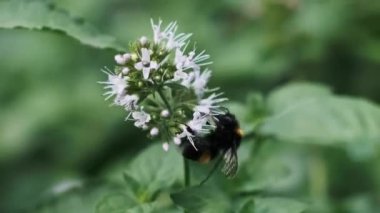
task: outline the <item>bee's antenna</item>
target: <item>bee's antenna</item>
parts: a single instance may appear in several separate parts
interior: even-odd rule
[[[220,155],[213,167],[205,179],[200,182],[199,186],[201,186],[208,181],[209,178],[214,174],[216,170],[219,166],[223,159],[223,155]]]

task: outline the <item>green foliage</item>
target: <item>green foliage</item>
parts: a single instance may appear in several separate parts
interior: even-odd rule
[[[47,213],[51,212],[58,213],[70,212],[93,213],[95,210],[95,205],[103,199],[104,195],[111,192],[116,193],[121,190],[119,185],[108,183],[87,183],[86,185],[73,188],[69,189],[66,191],[58,193],[53,193],[43,202],[35,209],[34,213]],[[127,200],[123,201],[126,202]]]
[[[136,203],[133,201],[127,196],[123,194],[115,194],[105,197],[97,206],[96,213],[118,213],[131,212],[129,213],[138,212],[154,212],[152,211],[156,208],[155,207],[154,203],[146,203],[140,204]]]
[[[307,84],[292,84],[271,93],[268,99],[268,105],[272,114],[263,124],[261,130],[263,134],[268,134],[273,135],[283,140],[294,142],[313,143],[331,145],[338,143],[374,143],[380,141],[380,107],[368,101],[360,99],[334,95],[325,87],[321,86]]]
[[[82,19],[71,17],[66,11],[56,8],[54,4],[49,4],[39,1],[4,1],[0,3],[0,28],[12,29],[17,28],[22,28],[34,30],[51,30],[63,33],[79,41],[85,45],[88,45],[97,48],[109,48],[121,51],[126,49],[121,45],[111,36],[100,34],[97,30]]]
[[[306,212],[305,210],[307,209],[306,205],[300,202],[289,199],[279,198],[258,198],[254,199],[247,199],[247,200],[244,204],[239,212],[242,213],[247,213],[251,212],[258,213],[264,213],[268,212],[275,213],[297,213]]]
[[[218,212],[231,212],[231,207],[229,203],[230,202],[223,192],[204,186],[194,187],[186,189],[176,193],[171,194],[171,197],[174,203],[182,207],[187,210],[195,212],[211,212],[209,213]]]
[[[377,1],[335,0],[314,1],[280,0],[209,0],[180,1],[174,0],[143,1],[129,0],[96,1],[90,0],[3,0],[0,4],[0,101],[0,212],[112,212],[183,212],[184,208],[190,212],[327,212],[375,213],[380,207],[378,201],[380,190],[379,150],[380,132],[380,88],[379,84],[380,50],[379,35],[380,5]],[[217,171],[203,187],[196,186],[211,169],[212,165],[191,164],[193,187],[183,189],[183,163],[180,153],[172,147],[169,152],[162,151],[160,142],[148,143],[143,135],[124,122],[121,110],[109,108],[103,100],[101,86],[95,83],[105,78],[98,70],[113,63],[112,52],[126,50],[115,38],[125,44],[143,34],[152,36],[148,20],[159,17],[166,23],[178,19],[181,31],[194,33],[197,49],[206,49],[213,59],[211,83],[222,90],[230,100],[227,108],[237,116],[246,135],[238,151],[239,171],[235,179],[227,180]],[[58,190],[62,181],[74,178],[81,184]]]
[[[177,181],[181,178],[183,172],[181,167],[177,165],[182,163],[182,158],[178,154],[176,150],[172,149],[166,153],[163,153],[162,146],[158,143],[148,148],[135,158],[127,168],[124,174],[124,178],[127,183],[133,183],[135,191],[134,192],[138,200],[142,202],[153,199],[151,198],[160,191],[168,188],[172,186]]]
[[[241,163],[239,177],[237,177],[238,183],[235,187],[235,190],[242,192],[257,192],[266,191],[270,192],[291,191],[299,187],[304,181],[304,170],[307,166],[302,160],[303,158],[298,151],[297,147],[288,148],[281,144],[277,144],[273,141],[265,141],[265,143],[261,146],[259,151],[253,156],[252,155],[246,160]],[[255,142],[253,141],[243,141],[246,143],[242,145],[242,149],[247,148],[247,144]],[[252,154],[252,149],[250,151]]]
[[[153,212],[153,210],[164,209],[170,204],[165,201],[165,195],[168,195],[168,190],[174,187],[176,183],[182,175],[182,171],[178,164],[182,159],[175,150],[171,150],[164,154],[160,144],[156,143],[142,151],[125,169],[124,176],[124,182],[126,185],[123,189],[124,193],[113,193],[106,195],[102,201],[97,204],[97,213],[110,212]],[[118,174],[120,175],[120,170]]]

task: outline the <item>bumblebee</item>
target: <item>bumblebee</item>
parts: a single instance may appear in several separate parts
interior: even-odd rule
[[[234,177],[237,171],[238,167],[238,163],[237,150],[240,144],[243,134],[242,130],[240,129],[239,124],[234,115],[228,112],[227,113],[220,115],[215,116],[215,122],[216,128],[210,133],[204,136],[197,136],[196,134],[193,140],[195,147],[188,142],[189,141],[181,143],[182,154],[185,158],[202,163],[207,163],[219,156],[222,156],[224,164],[222,168],[222,172],[229,178]],[[188,127],[189,132],[193,133],[195,132]]]

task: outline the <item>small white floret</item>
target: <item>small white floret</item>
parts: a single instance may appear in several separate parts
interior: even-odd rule
[[[115,104],[121,106],[123,106],[127,111],[131,111],[137,108],[137,103],[139,99],[140,98],[136,95],[135,94],[131,95],[127,95],[129,94],[122,96],[118,97],[120,98],[115,99]]]
[[[151,61],[150,55],[151,55],[150,51],[146,48],[142,48],[141,51],[141,61],[135,64],[135,68],[142,71],[144,79],[148,79],[150,74],[150,71],[158,69],[158,65],[157,62],[153,61]]]
[[[194,79],[192,83],[192,86],[195,92],[198,97],[202,97],[206,88],[206,86],[210,77],[211,77],[211,71],[207,69],[206,70],[202,72],[198,70],[194,71]]]
[[[104,71],[108,76],[108,80],[103,82],[100,82],[98,83],[105,84],[104,89],[109,90],[104,93],[105,97],[106,95],[106,100],[113,96],[117,96],[115,97],[118,98],[125,94],[125,89],[126,89],[128,85],[127,82],[128,78],[124,78],[121,76],[114,74],[113,73]]]
[[[134,125],[137,127],[139,127],[144,129],[148,126],[146,125],[151,119],[151,118],[150,114],[147,113],[142,110],[140,111],[136,111],[132,113],[132,116],[135,121]]]
[[[207,133],[207,129],[204,127],[207,127],[208,116],[207,115],[203,115],[199,112],[194,112],[193,115],[193,119],[188,122],[187,124],[190,129],[197,133]]]
[[[217,94],[213,93],[208,97],[201,100],[200,100],[198,105],[194,107],[193,111],[198,112],[204,114],[209,114],[213,115],[222,114],[223,112],[222,106],[220,104],[225,101],[229,99],[225,98],[221,98],[219,97],[223,94],[221,93]]]

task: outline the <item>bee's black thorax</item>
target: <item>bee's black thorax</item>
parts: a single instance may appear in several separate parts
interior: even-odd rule
[[[183,139],[181,146],[183,156],[186,158],[204,163],[207,163],[208,161],[213,159],[217,156],[222,152],[224,152],[233,146],[236,150],[240,144],[241,136],[239,133],[239,125],[234,115],[229,113],[224,114],[216,116],[215,121],[216,127],[214,131],[205,136],[197,136],[193,137],[193,141],[196,148],[196,150],[187,139]]]
[[[237,129],[239,129],[239,125],[234,115],[228,113],[224,115],[220,115],[216,116],[217,121],[216,122],[216,128],[214,132],[209,135],[209,139],[221,149],[224,150],[229,149],[233,144],[231,143],[236,143],[236,149],[240,144],[241,138],[242,137],[236,133]]]

